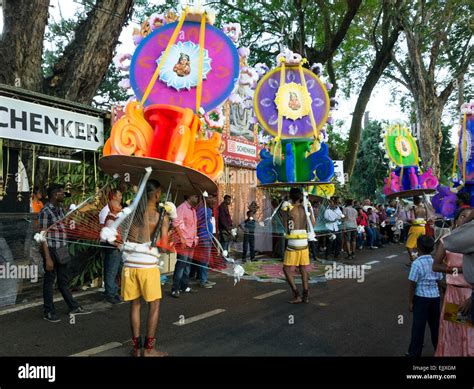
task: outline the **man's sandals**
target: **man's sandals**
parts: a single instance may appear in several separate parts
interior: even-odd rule
[[[156,338],[149,338],[145,337],[145,341],[143,344],[143,340],[141,336],[132,338],[133,348],[131,354],[134,357],[138,357],[142,356],[147,357],[161,357],[168,356],[168,353],[160,351],[155,349]]]

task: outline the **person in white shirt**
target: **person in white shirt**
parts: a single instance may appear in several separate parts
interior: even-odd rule
[[[353,208],[353,200],[349,198],[346,202],[346,206],[343,210],[344,218],[344,225],[343,223],[345,238],[345,246],[347,254],[347,259],[354,259],[356,246],[357,232],[357,224],[356,220],[359,213]]]
[[[101,226],[104,226],[105,224],[106,219],[110,211],[109,203],[107,203],[102,209],[99,214],[99,222]],[[120,205],[122,201],[122,192],[118,189],[114,189],[110,191],[109,196],[109,201],[114,200],[118,201]]]
[[[341,221],[344,217],[343,213],[338,206],[334,198],[331,198],[329,202],[329,207],[324,211],[324,216],[326,223],[326,229],[332,234],[328,237],[325,257],[326,261],[331,253],[334,252],[334,259],[337,260],[341,250],[341,231],[340,227]]]

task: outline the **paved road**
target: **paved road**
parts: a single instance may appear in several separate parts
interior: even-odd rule
[[[360,265],[372,262],[362,284],[353,279],[338,279],[310,286],[310,304],[293,305],[286,303],[291,296],[288,287],[282,283],[266,283],[243,280],[234,287],[232,279],[221,274],[212,274],[210,278],[218,284],[212,289],[199,289],[197,293],[174,299],[168,296],[169,286],[164,287],[165,296],[162,301],[158,339],[159,347],[174,356],[401,356],[407,351],[410,333],[411,318],[407,309],[407,276],[406,257],[403,245],[390,245],[383,249],[362,251],[355,260],[342,262]],[[106,356],[127,356],[130,349],[128,314],[128,303],[113,306],[103,301],[99,292],[92,292],[77,298],[83,305],[93,310],[93,314],[77,317],[74,324],[69,323],[64,302],[58,303],[57,310],[63,314],[61,323],[49,323],[42,319],[42,305],[12,312],[0,311],[0,356],[66,356],[76,354]],[[433,351],[427,335],[425,341],[425,355],[432,355]],[[178,325],[184,317],[184,325]]]

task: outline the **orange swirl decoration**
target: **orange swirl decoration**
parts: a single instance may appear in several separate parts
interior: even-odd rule
[[[222,155],[220,155],[218,151],[221,140],[221,135],[215,132],[209,140],[199,140],[195,142],[194,151],[192,160],[188,166],[193,168],[205,174],[213,180],[216,180],[222,172],[224,168],[224,163]]]
[[[153,130],[149,123],[145,120],[142,108],[138,101],[132,101],[127,104],[125,111],[125,115],[116,122],[112,128],[110,137],[104,147],[104,156],[111,155],[133,155],[142,157],[148,155],[151,145],[153,137]]]

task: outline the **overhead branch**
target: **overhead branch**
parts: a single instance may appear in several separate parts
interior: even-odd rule
[[[306,36],[305,33],[305,13],[302,6],[302,0],[294,0],[294,3],[297,13],[299,28],[299,52],[302,56],[306,56],[305,49]]]
[[[378,13],[377,17],[372,30],[372,40],[376,51],[380,50],[379,49],[379,47],[376,36],[376,31],[379,24],[380,19],[384,10],[384,7],[381,6]]]
[[[126,0],[118,2],[111,0],[97,0],[85,19],[78,24],[74,34],[74,38],[65,49],[63,54],[53,66],[53,74],[44,81],[44,88],[48,94],[83,103],[90,104],[112,60],[113,54],[123,27],[131,16],[134,0]]]
[[[403,78],[406,84],[409,85],[409,88],[411,91],[412,85],[413,87],[412,82],[410,77],[406,71],[406,68],[397,60],[395,56],[392,56],[392,61],[395,65],[398,71],[399,71]]]
[[[404,86],[407,90],[411,91],[410,87],[406,82],[399,78],[389,73],[385,72],[384,71],[383,76],[391,79]]]
[[[344,39],[349,28],[361,4],[362,0],[346,0],[347,8],[345,13],[335,33],[330,32],[332,38],[330,44],[326,46],[323,50],[317,50],[314,48],[307,47],[306,52],[308,53],[308,57],[314,58],[317,62],[326,63],[330,57],[332,57],[337,49],[340,45]]]
[[[473,59],[474,55],[474,49],[471,47],[465,61],[461,64],[453,78],[439,95],[439,99],[444,105],[456,86],[459,82],[459,80],[463,77],[470,65]]]

